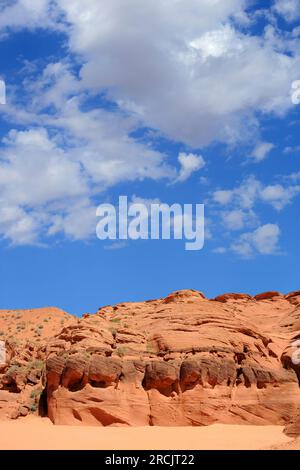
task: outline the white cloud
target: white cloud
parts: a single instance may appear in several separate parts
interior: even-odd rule
[[[214,249],[213,248],[213,252],[217,254],[225,254],[227,251],[228,250],[224,247],[218,247]]]
[[[231,204],[240,209],[251,209],[256,201],[261,187],[261,183],[253,176],[250,176],[244,180],[241,185],[233,189],[229,190],[218,190],[213,193],[213,200],[217,203],[222,205],[226,205]]]
[[[51,0],[26,0],[6,1],[4,0],[4,4],[0,8],[0,32],[6,32],[12,29],[23,29],[21,28],[31,29],[43,27],[48,28],[61,29],[62,25],[60,21],[58,21],[58,12],[54,4]]]
[[[300,18],[300,4],[299,0],[276,0],[275,3],[274,8],[277,13],[283,17],[286,21],[291,22],[298,21],[296,20]]]
[[[250,226],[256,223],[256,217],[253,211],[247,211],[239,209],[228,211],[223,212],[222,210],[221,218],[226,229],[230,231],[242,230],[246,226]]]
[[[1,202],[0,207],[0,236],[9,240],[14,245],[23,245],[36,243],[39,236],[40,224],[38,220],[37,214],[30,214],[18,206],[8,205],[0,199]]]
[[[283,186],[279,184],[265,186],[253,176],[250,176],[244,180],[240,186],[229,190],[218,190],[213,193],[213,201],[220,205],[227,206],[231,204],[233,208],[237,209],[248,210],[253,208],[258,202],[262,202],[270,204],[277,210],[281,210],[295,198],[300,192],[300,186],[296,185],[288,186]],[[291,178],[296,181],[295,173]]]
[[[202,156],[190,153],[190,154],[183,153],[179,153],[178,160],[181,166],[177,180],[178,182],[182,182],[187,180],[194,172],[198,171],[204,167],[205,166],[205,162]]]
[[[274,224],[267,224],[260,227],[254,231],[251,235],[249,240],[251,241],[259,253],[264,254],[271,254],[277,251],[280,232],[278,225]]]
[[[282,114],[292,106],[290,98],[290,85],[292,80],[297,79],[300,60],[297,39],[271,26],[266,28],[264,36],[256,36],[233,25],[240,22],[245,29],[252,21],[246,10],[248,2],[244,0],[177,0],[154,0],[150,2],[114,0],[85,0],[83,9],[81,0],[18,0],[0,11],[0,31],[21,28],[63,28],[68,36],[70,51],[77,54],[82,64],[81,70],[82,86],[96,92],[107,91],[108,97],[117,102],[122,110],[135,114],[145,125],[150,126],[174,140],[183,142],[195,148],[216,140],[234,143],[244,139],[249,139],[258,128],[257,112]],[[297,2],[276,0],[276,11],[282,11],[295,11]],[[62,87],[69,84],[60,82]]]
[[[223,214],[223,220],[226,227],[231,230],[241,230],[244,226],[244,212],[240,210],[235,210]]]
[[[300,145],[295,145],[297,146],[289,146],[285,147],[284,152],[286,154],[296,153],[300,152]]]
[[[234,192],[230,190],[218,190],[213,193],[213,200],[217,203],[221,204],[222,205],[226,205],[231,202],[234,194]]]
[[[299,66],[299,55],[296,50],[291,54],[287,49],[294,48],[294,43],[278,32],[274,43],[274,34],[257,37],[252,34],[243,33],[233,26],[232,17],[239,21],[246,16],[244,8],[247,2],[236,0],[203,0],[196,2],[192,0],[155,0],[146,3],[135,0],[126,3],[122,0],[86,0],[83,15],[81,0],[57,0],[72,27],[69,31],[69,44],[72,51],[83,56],[84,65],[81,70],[82,83],[93,91],[108,90],[108,96],[119,103],[122,108],[134,113],[147,125],[159,130],[173,140],[182,141],[196,148],[216,140],[235,142],[248,137],[257,126],[256,111],[281,113],[291,107],[290,94],[290,82],[297,77]]]
[[[244,257],[249,257],[255,254],[270,255],[278,253],[279,250],[278,245],[280,234],[280,228],[275,224],[266,224],[257,228],[255,231],[246,233],[243,234],[238,241],[232,244],[231,249],[236,253]]]
[[[15,243],[38,243],[43,236],[51,236],[61,233],[71,239],[85,239],[94,234],[96,219],[95,199],[101,200],[103,191],[122,181],[142,180],[146,178],[158,179],[163,178],[176,179],[176,170],[165,163],[166,156],[129,136],[137,125],[134,119],[98,108],[86,111],[81,110],[81,105],[85,98],[78,82],[65,65],[59,64],[49,64],[39,79],[31,81],[27,78],[25,86],[32,94],[30,106],[23,109],[9,105],[4,110],[8,118],[26,125],[26,131],[12,130],[3,140],[0,152],[0,207],[16,215],[0,227],[0,235]],[[52,105],[52,114],[44,114],[43,108]],[[73,93],[79,91],[79,96],[73,97]]]
[[[273,148],[274,148],[274,144],[267,142],[259,142],[253,150],[251,154],[251,157],[257,162],[259,162],[265,159]]]
[[[0,226],[0,234],[16,243],[36,243],[42,234],[60,234],[77,239],[86,238],[92,233],[95,199],[101,198],[103,191],[123,181],[167,178],[172,181],[184,181],[204,166],[203,156],[193,153],[179,155],[180,174],[167,163],[167,156],[131,135],[142,125],[151,127],[171,139],[184,142],[194,149],[218,140],[233,143],[258,135],[258,114],[263,113],[283,114],[292,105],[290,99],[290,83],[297,78],[300,62],[296,38],[268,27],[262,37],[250,34],[234,25],[241,21],[245,29],[250,19],[245,9],[247,2],[240,0],[171,0],[144,2],[137,0],[86,0],[83,7],[80,0],[17,0],[0,6],[0,35],[21,29],[48,28],[66,31],[70,55],[60,62],[49,63],[38,79],[26,78],[23,85],[26,92],[22,98],[22,108],[10,102],[2,112],[17,126],[23,124],[27,129],[11,131],[2,143],[0,159],[0,209],[6,213]],[[251,176],[236,188],[216,191],[213,196],[215,202],[224,205],[232,204],[227,219],[228,229],[239,230],[249,225],[249,215],[255,203],[263,200],[278,209],[292,200],[298,191],[294,188],[267,188]],[[82,104],[95,93],[106,92],[106,97],[119,105],[115,112],[95,107],[84,109]],[[253,152],[253,158],[260,160],[267,156],[272,144],[262,141]],[[80,67],[79,78],[72,72],[71,53],[76,53],[76,65]],[[278,13],[282,2],[276,1]]]
[[[205,61],[211,57],[217,58],[228,55],[232,56],[239,52],[243,50],[243,43],[239,39],[237,42],[237,38],[235,30],[229,25],[226,25],[217,30],[211,31],[204,34],[200,37],[190,43],[191,47],[195,49],[200,52],[203,59]]]
[[[71,197],[85,194],[88,190],[87,181],[81,173],[81,168],[79,162],[74,161],[68,156],[68,152],[64,151],[55,144],[49,137],[45,129],[33,129],[26,131],[10,131],[8,136],[4,141],[7,147],[1,152],[3,160],[1,164],[0,181],[0,193],[6,201],[10,201],[14,204],[33,207],[45,204],[58,199]]]
[[[96,208],[89,199],[82,198],[77,201],[75,200],[68,204],[64,211],[57,215],[56,212],[49,215],[49,224],[48,235],[52,236],[56,234],[62,233],[67,237],[73,240],[84,240],[89,238],[95,232],[96,220]]]
[[[232,237],[233,232],[239,231],[243,231],[238,237],[231,241],[231,250],[243,257],[249,257],[255,254],[276,254],[279,250],[278,246],[280,231],[279,227],[275,224],[263,224],[260,220],[264,214],[260,207],[262,203],[272,206],[275,210],[279,211],[291,203],[296,196],[300,194],[300,185],[282,185],[278,184],[270,185],[264,185],[252,175],[244,180],[241,184],[235,188],[228,190],[219,190],[213,193],[213,199],[216,219],[221,222],[219,229],[226,229],[226,235]],[[287,179],[296,182],[299,176],[296,172],[294,175],[290,175]],[[256,228],[254,231],[249,231],[245,232],[246,229]]]
[[[266,202],[269,202],[275,209],[280,210],[284,208],[288,204],[292,201],[293,198],[297,196],[300,192],[300,186],[283,187],[282,185],[279,184],[275,185],[271,185],[264,188],[261,192],[261,199]]]
[[[300,170],[299,172],[295,172],[290,175],[289,175],[288,179],[292,180],[294,182],[300,181]]]
[[[45,129],[38,128],[25,131],[18,131],[12,130],[4,141],[6,145],[1,153],[0,192],[0,210],[2,214],[0,228],[0,235],[8,239],[14,244],[27,244],[38,243],[42,235],[52,223],[52,213],[69,211],[73,200],[79,199],[88,194],[89,190],[86,176],[82,175],[80,163],[71,159],[67,152],[57,146],[55,142],[50,139]]]

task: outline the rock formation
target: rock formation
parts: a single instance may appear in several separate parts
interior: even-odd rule
[[[6,341],[7,362],[0,367],[0,415],[2,419],[16,418],[32,412],[48,415],[55,424],[135,426],[157,425],[162,426],[205,425],[217,422],[266,425],[271,424],[286,425],[286,432],[292,435],[300,434],[300,366],[294,361],[295,343],[300,336],[300,291],[283,296],[277,292],[267,292],[253,297],[246,294],[225,294],[210,300],[196,290],[177,291],[162,299],[136,303],[125,303],[101,308],[94,314],[86,314],[80,319],[54,308],[28,312],[0,312],[1,339]]]

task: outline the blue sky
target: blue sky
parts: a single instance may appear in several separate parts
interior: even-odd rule
[[[77,314],[94,311],[101,305],[160,297],[176,289],[191,288],[202,290],[209,298],[228,290],[255,293],[271,289],[287,292],[299,288],[300,183],[299,152],[300,105],[292,104],[291,84],[300,78],[300,0],[249,1],[235,0],[171,0],[147,2],[136,0],[88,0],[83,3],[78,0],[19,0],[2,2],[0,9],[0,76],[7,85],[7,104],[0,107],[0,290],[1,308],[27,308],[55,305]],[[96,237],[96,207],[103,202],[117,203],[119,195],[127,195],[130,200],[158,201],[165,203],[206,203],[206,239],[204,249],[198,252],[184,251],[184,241],[130,241],[124,244],[99,241]]]

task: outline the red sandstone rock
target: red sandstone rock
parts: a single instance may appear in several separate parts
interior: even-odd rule
[[[205,425],[213,423],[285,424],[289,433],[299,433],[300,400],[299,387],[300,367],[294,364],[292,342],[300,336],[300,310],[297,302],[299,292],[291,293],[284,297],[277,292],[263,293],[254,298],[246,294],[225,294],[211,301],[198,291],[186,290],[172,293],[164,299],[134,303],[124,303],[100,309],[96,314],[75,318],[55,309],[46,312],[47,328],[53,314],[53,335],[42,333],[38,341],[31,341],[31,327],[35,335],[37,326],[21,325],[17,314],[14,327],[22,332],[17,342],[7,341],[8,360],[0,372],[0,418],[18,417],[29,411],[46,413],[55,424],[138,426],[153,425]],[[13,336],[10,317],[16,313],[0,312],[1,329]],[[44,317],[39,312],[38,323]],[[272,302],[260,302],[256,300],[272,300]],[[32,317],[26,312],[27,321]]]
[[[284,297],[289,300],[295,297],[300,296],[300,290],[296,291],[291,292]]]
[[[172,293],[164,299],[163,298],[163,303],[171,303],[191,301],[196,301],[200,300],[205,299],[205,297],[203,293],[198,291],[192,290],[180,290],[182,291],[177,291]]]
[[[220,302],[224,302],[224,303],[231,300],[252,300],[253,298],[253,297],[247,294],[239,293],[227,293],[229,294],[225,294],[215,297],[214,300]]]
[[[258,293],[255,297],[255,299],[259,301],[260,300],[269,300],[278,297],[282,296],[281,295],[279,292],[275,291],[268,291],[270,292],[266,292],[259,294]]]

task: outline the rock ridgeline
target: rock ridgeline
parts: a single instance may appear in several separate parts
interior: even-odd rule
[[[46,309],[14,312],[0,311],[0,338],[6,342],[7,362],[0,366],[0,419],[11,419],[31,413],[46,415],[56,424],[134,426],[166,426],[205,425],[217,423],[268,425],[275,424],[285,425],[287,434],[300,435],[300,367],[293,358],[295,351],[293,344],[300,336],[300,291],[284,295],[277,292],[267,292],[253,297],[246,294],[226,294],[208,300],[200,291],[185,290],[173,293],[162,299],[103,307],[94,314],[86,314],[80,319],[57,309]]]

